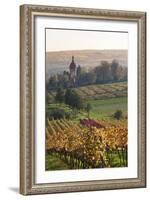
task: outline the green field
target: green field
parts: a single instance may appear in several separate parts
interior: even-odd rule
[[[112,116],[116,110],[122,110],[123,113],[126,117],[127,113],[127,82],[120,82],[118,83],[106,84],[102,84],[92,85],[75,88],[72,90],[75,90],[78,95],[83,99],[84,103],[85,104],[90,103],[92,108],[90,112],[90,117],[95,119],[108,118],[112,118]],[[48,103],[47,102],[46,109],[47,113],[54,109],[58,108],[63,110],[68,113],[73,113],[71,114],[75,115],[73,110],[72,109],[72,108],[65,104],[59,104],[55,102],[54,98],[56,94],[56,92],[52,91],[48,94],[49,98]],[[76,113],[76,116],[71,120],[78,120],[87,117],[87,113],[83,110],[81,110]]]
[[[62,170],[69,169],[69,166],[58,157],[59,156],[53,155],[48,155],[47,153],[46,158],[46,170]]]
[[[117,97],[115,98],[106,99],[100,100],[88,100],[83,103],[90,103],[91,105],[90,118],[97,119],[104,119],[108,118],[111,119],[113,115],[116,110],[122,110],[125,117],[127,113],[127,97]],[[72,109],[72,108],[65,104],[60,104],[54,103],[56,104],[48,104],[47,108],[47,112],[49,112],[51,110],[56,108],[63,109],[64,111],[69,113],[74,112]],[[83,118],[87,118],[87,114],[86,111],[82,110],[78,111],[74,119],[72,120],[78,120]]]
[[[86,102],[89,102],[91,104],[92,108],[90,113],[90,117],[96,119],[103,118],[107,118],[107,117],[111,118],[115,111],[118,110],[122,110],[125,115],[127,111],[127,97],[117,97],[119,98],[114,98],[102,100],[90,100]]]

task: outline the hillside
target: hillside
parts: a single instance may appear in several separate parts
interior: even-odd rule
[[[127,95],[127,82],[119,82],[121,83],[104,84],[100,84],[85,86],[80,87],[72,89],[75,90],[82,99],[86,100],[95,99],[93,100],[102,99],[106,99],[118,97],[126,97]],[[54,92],[50,92],[49,95],[49,99],[53,99],[56,93]]]
[[[90,68],[94,67],[100,64],[100,62],[104,60],[110,62],[115,59],[123,66],[127,66],[127,57],[128,51],[126,50],[74,50],[72,51],[66,51],[50,52],[46,52],[46,79],[50,77],[48,76],[58,73],[62,73],[65,69],[67,71],[71,61],[71,57],[74,56],[76,64],[82,66],[80,67]]]

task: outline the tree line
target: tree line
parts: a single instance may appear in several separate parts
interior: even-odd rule
[[[73,82],[70,78],[69,73],[70,72],[64,71],[64,73],[62,74],[57,74],[50,77],[48,82],[47,83],[46,88],[47,86],[47,90],[55,90],[61,87],[64,88],[70,88],[84,86],[94,84],[100,84],[111,83],[116,82],[127,81],[127,67],[122,67],[117,60],[114,60],[110,63],[106,61],[102,61],[100,65],[95,67],[88,71],[86,71],[83,67],[79,66],[78,66],[75,79]]]

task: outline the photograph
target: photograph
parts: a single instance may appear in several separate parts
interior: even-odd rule
[[[146,187],[146,84],[146,12],[121,10],[98,9],[36,5],[22,5],[20,8],[20,193],[25,195],[57,193],[66,192],[76,192]]]
[[[96,168],[115,168],[128,167],[128,32],[122,31],[89,30],[54,28],[45,28],[45,171],[54,170],[89,169]]]

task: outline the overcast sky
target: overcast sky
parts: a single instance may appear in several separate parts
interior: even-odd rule
[[[128,49],[128,33],[121,32],[108,32],[94,31],[90,31],[70,30],[66,30],[50,29],[46,29],[46,51],[57,51],[72,50],[91,49]]]

